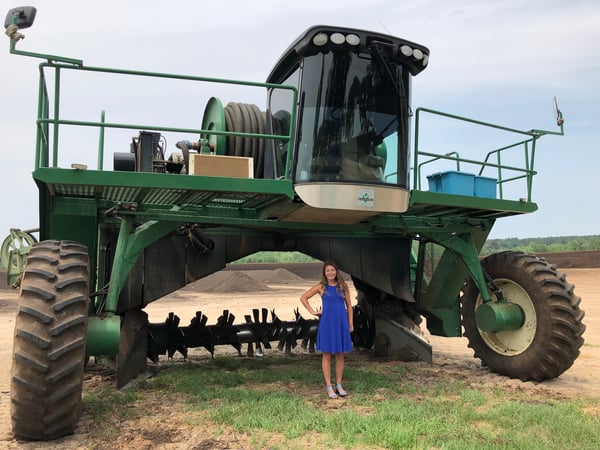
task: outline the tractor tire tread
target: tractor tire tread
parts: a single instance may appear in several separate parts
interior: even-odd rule
[[[462,309],[464,333],[469,342],[468,346],[473,349],[475,357],[480,359],[483,365],[498,373],[525,381],[531,380],[540,381],[557,377],[569,368],[580,354],[585,326],[582,321],[585,314],[579,307],[581,299],[574,294],[573,285],[566,282],[566,276],[557,273],[556,269],[541,258],[519,252],[508,251],[491,255],[483,260],[482,265],[492,278],[516,278],[521,280],[524,289],[528,292],[534,303],[537,317],[537,329],[533,341],[525,351],[515,356],[505,356],[497,353],[484,342],[475,323],[474,310],[479,291],[472,280],[467,281],[462,299]]]
[[[52,440],[73,432],[80,415],[88,310],[88,256],[85,246],[71,241],[52,240],[36,243],[31,248],[22,282],[15,328],[11,381],[11,413],[13,433],[18,439],[31,440]]]

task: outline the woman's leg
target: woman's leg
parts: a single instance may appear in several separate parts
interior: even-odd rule
[[[326,353],[325,351],[322,355],[322,370],[326,387],[332,385],[331,380],[331,353]]]
[[[342,384],[342,380],[344,368],[344,353],[337,353],[335,356],[335,360],[336,368],[335,366],[336,376],[336,384]]]
[[[349,394],[343,389],[342,384],[342,380],[344,368],[344,353],[336,354],[336,383],[335,390],[338,396],[345,397]]]

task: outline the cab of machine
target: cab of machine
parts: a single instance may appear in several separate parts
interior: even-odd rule
[[[409,159],[410,79],[427,66],[429,52],[425,47],[391,36],[354,29],[324,26],[316,26],[307,30],[288,48],[269,75],[267,82],[295,86],[299,91],[296,123],[289,124],[290,111],[281,108],[290,104],[289,92],[274,88],[269,92],[269,121],[274,132],[294,125],[296,140],[294,144],[290,173],[285,175],[293,179],[296,192],[304,202],[314,207],[381,212],[403,212],[408,208],[409,184]],[[286,156],[282,145],[276,153],[276,171],[281,174]]]

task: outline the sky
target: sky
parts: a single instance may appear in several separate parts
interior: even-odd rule
[[[539,141],[534,160],[538,174],[534,177],[532,198],[540,207],[535,213],[497,220],[489,238],[600,235],[600,3],[596,0],[487,0],[422,1],[372,0],[305,0],[301,2],[222,0],[218,2],[137,0],[92,2],[69,0],[36,3],[37,17],[33,27],[22,31],[27,37],[17,45],[22,50],[60,55],[81,59],[88,65],[263,82],[281,54],[295,38],[312,25],[323,24],[365,29],[390,34],[425,45],[431,51],[428,68],[412,80],[412,108],[429,108],[521,130],[540,129],[557,131],[552,100],[556,97],[565,119],[565,136],[545,136]],[[37,100],[38,60],[9,54],[9,39],[4,37],[5,51],[0,53],[0,133],[2,145],[0,169],[0,240],[11,227],[26,229],[38,227],[37,188],[32,178]],[[162,115],[170,126],[200,128],[204,105],[213,94],[227,101],[247,102],[265,106],[264,91],[242,92],[231,86],[212,91],[183,83],[171,89],[146,87],[142,81],[133,86],[113,80],[107,90],[91,88],[94,79],[72,83],[61,111],[65,118],[98,121],[102,110],[106,110],[107,120],[143,124],[143,119]],[[473,146],[486,148],[498,138],[460,131],[449,131],[441,127],[426,144],[451,151],[462,151]],[[83,162],[94,166],[98,137],[61,131],[61,143],[72,149],[59,163]],[[131,132],[107,138],[105,168],[110,168],[112,151],[128,151]],[[137,90],[139,96],[125,102],[124,94]],[[22,3],[5,0],[6,11]],[[169,137],[169,149],[174,150],[175,137]]]

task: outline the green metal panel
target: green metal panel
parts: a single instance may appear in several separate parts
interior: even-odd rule
[[[119,295],[125,283],[130,271],[133,267],[142,251],[151,244],[172,231],[179,225],[178,223],[149,221],[133,230],[133,220],[130,218],[125,218],[121,220],[121,224],[117,246],[115,253],[115,259],[112,271],[104,313],[109,315],[116,314]]]
[[[120,333],[121,321],[119,316],[101,317],[94,316],[89,318],[88,323],[86,343],[86,355],[103,356],[114,356],[118,354]]]
[[[424,237],[438,243],[446,248],[431,278],[423,290],[416,293],[416,299],[420,309],[427,316],[427,326],[430,332],[434,335],[453,337],[461,337],[460,292],[468,276],[475,278],[484,289],[489,298],[483,275],[477,256],[492,227],[487,229],[466,231],[460,236],[431,230],[423,233]]]

